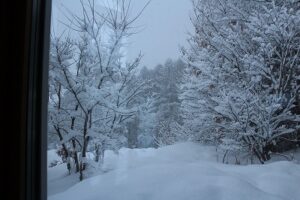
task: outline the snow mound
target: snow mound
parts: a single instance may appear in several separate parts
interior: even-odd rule
[[[62,160],[57,153],[56,150],[48,150],[47,155],[47,165],[48,167],[54,165],[54,164],[58,164],[62,163]]]
[[[297,200],[300,195],[299,185],[300,181],[300,165],[290,162],[282,161],[264,165],[251,165],[247,166],[227,165],[216,162],[217,155],[214,148],[191,143],[184,143],[157,149],[121,149],[118,156],[110,152],[106,152],[106,156],[104,168],[109,169],[108,172],[85,180],[77,184],[63,192],[50,196],[48,200],[59,200],[63,199],[82,200],[97,200],[101,199],[110,200],[221,200]]]

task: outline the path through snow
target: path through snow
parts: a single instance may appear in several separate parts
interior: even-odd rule
[[[158,149],[121,149],[119,156],[107,150],[104,170],[108,172],[93,177],[76,184],[75,176],[67,176],[65,173],[65,166],[61,165],[53,168],[49,168],[48,191],[49,189],[49,200],[60,200],[64,199],[81,200],[300,200],[300,165],[291,162],[283,161],[276,162],[264,165],[254,165],[242,166],[221,164],[216,162],[217,155],[213,147],[207,147],[192,143],[183,143]],[[63,183],[58,186],[59,182]]]

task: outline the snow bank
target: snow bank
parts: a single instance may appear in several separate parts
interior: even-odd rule
[[[191,143],[184,143],[157,149],[121,149],[119,155],[116,155],[111,152],[106,152],[105,167],[109,172],[85,180],[77,184],[63,192],[49,197],[49,200],[59,200],[63,199],[82,200],[97,200],[101,199],[110,200],[221,200],[297,200],[300,195],[299,185],[300,181],[300,166],[294,163],[285,161],[277,162],[265,165],[252,165],[246,166],[226,165],[216,162],[217,156],[214,147],[206,147]]]

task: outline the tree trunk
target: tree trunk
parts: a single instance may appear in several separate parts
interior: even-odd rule
[[[73,157],[75,164],[75,171],[76,169],[75,173],[79,172],[80,168],[79,163],[78,154],[76,148],[76,142],[74,138],[72,138],[73,153]],[[71,119],[71,130],[74,130],[75,119],[77,118],[73,117]],[[75,110],[76,112],[78,109],[78,105],[76,105]]]
[[[75,168],[76,172],[75,170],[76,173],[79,172],[79,161],[76,149],[76,146],[75,139],[72,139],[72,145],[74,150],[73,153],[73,157],[75,164]]]
[[[70,175],[71,171],[71,166],[69,158],[69,153],[66,146],[64,142],[62,142],[62,146],[64,153],[63,161],[67,162],[67,169]],[[63,137],[60,131],[60,128],[59,128],[55,126],[54,125],[54,129],[55,129],[60,140],[61,141],[63,141]]]
[[[83,139],[84,140],[83,143],[81,156],[80,167],[80,181],[84,180],[83,179],[83,172],[86,168],[86,153],[88,145],[89,140],[89,136],[87,136],[88,130],[89,113],[87,114],[86,114],[84,122]]]

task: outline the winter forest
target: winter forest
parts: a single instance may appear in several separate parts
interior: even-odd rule
[[[189,0],[190,9],[189,22],[193,29],[186,34],[187,46],[178,45],[179,58],[165,58],[164,62],[155,66],[146,66],[141,64],[144,56],[143,50],[132,59],[128,59],[126,52],[127,43],[131,37],[143,31],[136,23],[153,1],[146,2],[137,12],[132,12],[132,0],[113,0],[105,7],[97,8],[93,0],[80,0],[81,13],[76,13],[69,9],[65,9],[65,15],[68,21],[64,22],[65,30],[60,34],[51,33],[49,69],[48,140],[48,191],[49,199],[63,199],[68,198],[86,200],[102,199],[127,200],[167,200],[200,199],[211,200],[226,199],[299,200],[300,193],[296,186],[300,183],[300,93],[300,0]]]

